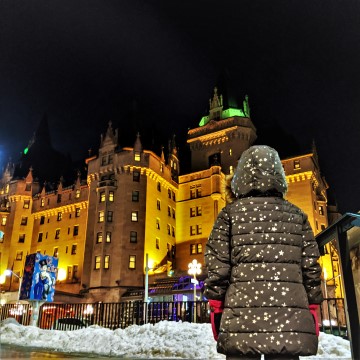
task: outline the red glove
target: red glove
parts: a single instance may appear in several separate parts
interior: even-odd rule
[[[211,311],[210,316],[213,334],[215,340],[217,341],[218,339],[220,325],[223,309],[224,304],[223,301],[217,300],[209,300],[210,309]]]
[[[309,309],[314,319],[315,325],[316,335],[319,336],[319,328],[317,312],[319,305],[315,304],[311,304],[310,306],[309,304]]]

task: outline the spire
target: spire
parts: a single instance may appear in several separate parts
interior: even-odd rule
[[[142,152],[142,144],[140,138],[140,133],[138,132],[136,136],[136,139],[134,145],[134,151],[137,152]]]
[[[29,171],[25,179],[25,182],[28,183],[32,183],[33,181],[33,177],[32,173],[33,169],[31,166],[29,169]]]
[[[75,185],[75,188],[80,188],[81,184],[81,173],[79,169],[77,172],[77,177]]]
[[[58,193],[61,193],[63,189],[63,183],[64,179],[62,175],[59,180],[59,182],[57,190]]]
[[[107,130],[105,135],[104,137],[102,133],[101,136],[101,143],[100,148],[110,145],[113,147],[117,146],[118,138],[118,131],[116,128],[115,132],[112,127],[112,123],[113,122],[109,121]]]
[[[161,160],[164,164],[165,162],[164,147],[165,146],[161,146]]]
[[[223,98],[221,94],[219,97],[218,93],[218,89],[215,85],[214,92],[214,94],[212,99],[209,99],[210,109],[211,110],[216,109],[214,108],[222,107],[223,105]]]
[[[47,182],[45,181],[41,192],[41,196],[44,197],[46,194],[46,188]]]

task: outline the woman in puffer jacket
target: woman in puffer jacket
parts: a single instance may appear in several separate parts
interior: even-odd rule
[[[321,289],[321,268],[318,262],[319,250],[306,214],[296,206],[287,201],[283,197],[287,190],[286,177],[278,153],[271,147],[260,145],[251,147],[242,154],[231,182],[231,201],[219,214],[206,245],[205,262],[208,271],[204,295],[209,299],[214,336],[217,341],[217,351],[226,355],[226,359],[260,359],[263,353],[266,359],[297,359],[301,356],[316,355],[318,345],[318,326],[316,316],[317,307],[323,300]]]

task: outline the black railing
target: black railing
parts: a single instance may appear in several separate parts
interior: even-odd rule
[[[13,318],[19,323],[23,325],[29,325],[32,311],[32,307],[31,304],[24,304],[20,303],[22,304],[8,304],[0,305],[0,321],[1,321],[8,318]]]
[[[210,311],[208,301],[183,301],[161,302],[151,302],[146,304],[142,301],[135,301],[133,302],[109,303],[80,303],[68,304],[48,303],[44,304],[40,307],[38,320],[38,326],[43,329],[72,330],[91,325],[98,325],[110,329],[125,328],[133,324],[140,325],[146,323],[150,323],[154,324],[163,320],[173,321],[194,322],[194,304],[196,307],[196,322],[201,323],[210,323]],[[320,331],[331,334],[347,338],[347,328],[344,307],[344,299],[340,298],[326,298],[319,308],[318,316]],[[32,308],[31,304],[5,304],[0,307],[0,321],[10,317],[15,318],[21,325],[29,325],[31,316]]]
[[[344,305],[344,298],[326,298],[323,302],[319,309],[320,315],[319,320],[321,320],[319,325],[320,327],[320,331],[331,334],[340,336],[344,338],[348,338],[347,326],[346,321]]]

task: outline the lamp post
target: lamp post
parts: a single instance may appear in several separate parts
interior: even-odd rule
[[[18,296],[18,304],[20,300],[21,287],[22,283],[22,277],[16,274],[16,273],[9,269],[8,269],[6,270],[5,270],[4,274],[6,275],[4,276],[9,276],[14,275],[19,279],[19,283]]]
[[[190,280],[193,284],[193,288],[194,292],[193,295],[194,305],[193,318],[193,322],[196,323],[196,285],[198,284],[198,280],[196,279],[196,275],[201,273],[201,263],[198,263],[196,259],[195,259],[190,263],[188,265],[189,268],[188,271],[189,274],[194,276],[194,278]]]

